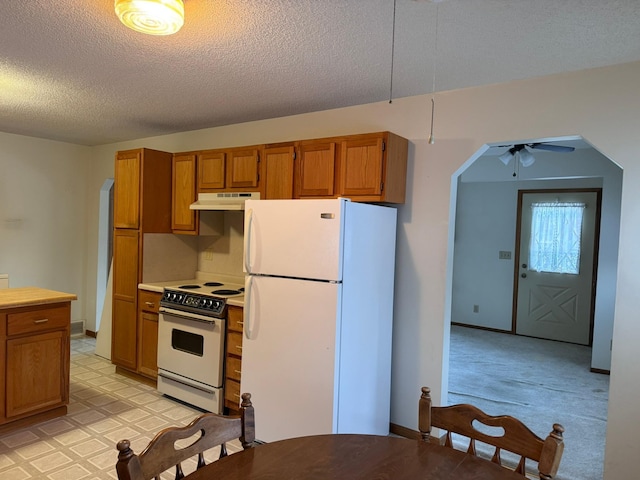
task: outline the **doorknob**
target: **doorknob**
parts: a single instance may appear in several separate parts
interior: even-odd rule
[[[526,278],[527,276],[527,274],[526,273],[522,273],[521,276],[522,278]]]

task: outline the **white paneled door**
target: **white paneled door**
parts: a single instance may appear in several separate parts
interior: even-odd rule
[[[551,191],[547,192],[520,192],[520,239],[516,281],[517,299],[515,325],[516,334],[580,344],[589,346],[592,314],[592,297],[594,293],[594,259],[597,252],[595,238],[599,222],[599,193],[595,191]]]

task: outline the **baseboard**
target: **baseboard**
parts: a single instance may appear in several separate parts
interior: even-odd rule
[[[422,436],[420,432],[415,430],[392,423],[390,423],[389,431],[393,434],[407,438],[417,440],[421,440]],[[438,439],[437,437],[430,436],[429,441],[430,443],[443,444],[442,439]]]
[[[590,368],[590,372],[595,373],[601,374],[610,375],[610,370],[600,369],[594,368]]]
[[[141,375],[136,372],[131,371],[119,366],[116,366],[116,373],[138,381],[142,383],[150,386],[157,389],[157,380]]]
[[[97,338],[97,332],[96,332],[89,330],[85,330],[85,335],[92,338]]]
[[[70,334],[73,335],[79,335],[83,333],[84,331],[84,321],[74,321],[76,322],[71,322],[70,327]]]

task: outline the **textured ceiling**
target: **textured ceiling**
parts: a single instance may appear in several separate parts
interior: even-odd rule
[[[185,27],[173,37],[150,37],[125,28],[113,13],[113,0],[27,0],[0,2],[0,131],[91,145],[386,100],[390,97],[394,0],[185,0]],[[640,0],[450,0],[435,3],[427,0],[396,0],[393,98],[431,92],[435,64],[436,91],[476,86],[640,60]],[[437,58],[434,54],[436,8],[438,12]]]

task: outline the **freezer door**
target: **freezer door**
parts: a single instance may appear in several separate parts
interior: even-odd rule
[[[242,358],[241,391],[250,393],[257,412],[256,438],[267,442],[307,435],[336,433],[337,417],[337,387],[336,356],[338,340],[336,334],[337,311],[341,292],[341,284],[272,277],[248,277],[246,283],[244,330]]]
[[[330,199],[326,200],[267,200],[247,201],[245,205],[245,248],[244,270],[246,273],[338,281],[342,280],[342,247],[345,199]]]

